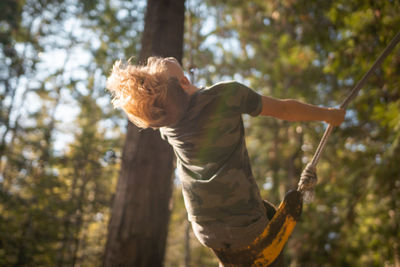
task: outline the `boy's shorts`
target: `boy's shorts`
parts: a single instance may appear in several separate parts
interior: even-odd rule
[[[276,209],[274,205],[269,202],[265,200],[264,201],[264,206],[266,210],[266,215],[270,221],[276,212]],[[276,260],[269,265],[271,267],[281,267],[285,266],[284,261],[284,260],[283,249],[279,256],[275,259]],[[212,249],[218,258],[218,254],[222,253],[226,255],[227,254],[229,254],[230,249]],[[224,265],[221,261],[219,266],[229,267],[237,266],[239,265],[226,264]],[[248,266],[248,264],[245,265]]]

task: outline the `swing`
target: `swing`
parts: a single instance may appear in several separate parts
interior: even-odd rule
[[[301,176],[297,190],[288,191],[277,210],[270,204],[266,204],[267,215],[271,216],[272,218],[262,234],[248,246],[241,249],[231,250],[233,249],[227,249],[213,250],[217,256],[222,264],[227,267],[240,266],[269,266],[280,254],[301,215],[302,207],[303,197],[312,191],[316,183],[316,179],[310,171],[311,169],[315,169],[317,164],[326,145],[327,140],[333,129],[333,125],[329,125],[324,134],[311,161],[306,167]],[[400,33],[399,31],[369,70],[356,85],[339,107],[345,109],[351,100],[355,98],[358,92],[364,85],[367,79],[382,62],[391,52],[400,40]]]

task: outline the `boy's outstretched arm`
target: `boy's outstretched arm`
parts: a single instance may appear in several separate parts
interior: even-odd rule
[[[269,116],[284,120],[291,121],[324,121],[334,126],[338,126],[343,122],[345,115],[346,111],[343,109],[328,108],[320,107],[300,102],[300,101],[289,99],[277,99],[265,96],[262,96],[262,102],[263,106],[260,115]]]

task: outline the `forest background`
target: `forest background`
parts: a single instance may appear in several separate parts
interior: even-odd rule
[[[0,3],[0,266],[101,266],[111,206],[120,168],[121,150],[126,130],[126,119],[120,111],[112,108],[109,95],[105,91],[105,81],[114,60],[138,56],[146,6],[146,1],[72,0],[7,0]],[[190,56],[194,60],[196,85],[206,86],[219,81],[235,79],[263,94],[281,98],[293,98],[322,106],[337,106],[368,69],[400,28],[400,0],[277,1],[205,1],[187,0],[183,66],[188,69]],[[400,266],[400,50],[398,46],[370,79],[359,95],[349,107],[345,123],[334,131],[318,168],[319,181],[314,202],[305,206],[302,218],[288,244],[285,257],[291,266]],[[290,123],[269,118],[245,118],[247,142],[255,176],[264,198],[278,204],[287,190],[296,186],[302,168],[311,158],[326,125],[321,123]],[[179,180],[175,178],[165,262],[165,266],[216,266],[216,259],[209,250],[201,246],[187,227],[186,214],[181,197]]]

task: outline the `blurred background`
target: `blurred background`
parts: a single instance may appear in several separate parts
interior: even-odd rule
[[[107,237],[107,228],[120,170],[122,149],[125,140],[127,120],[120,110],[113,109],[104,83],[114,61],[139,56],[147,2],[143,0],[2,0],[0,6],[0,266],[101,266]],[[242,1],[186,0],[183,68],[193,67],[195,83],[198,87],[207,86],[219,81],[235,79],[266,95],[281,98],[293,98],[318,105],[337,107],[400,29],[400,0],[325,0],[264,0]],[[399,45],[371,77],[357,98],[350,104],[345,122],[332,135],[318,168],[319,181],[314,202],[304,206],[303,216],[287,246],[285,257],[289,266],[400,266],[400,49]],[[290,123],[269,118],[245,118],[247,143],[255,177],[265,199],[278,204],[288,189],[295,187],[302,169],[311,158],[326,127],[323,123]],[[175,178],[170,206],[171,213],[164,262],[164,266],[217,266],[217,261],[210,251],[200,245],[187,225],[186,213],[181,196],[179,180]]]

